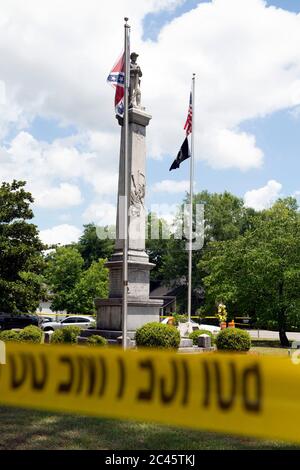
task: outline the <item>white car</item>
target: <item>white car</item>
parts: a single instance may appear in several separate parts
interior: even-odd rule
[[[50,322],[54,321],[52,320],[54,319],[48,316],[42,315],[38,315],[41,320],[42,323]]]
[[[69,326],[75,326],[79,327],[83,329],[86,329],[95,324],[95,319],[92,317],[68,316],[68,317],[60,321],[56,322],[57,321],[47,322],[42,324],[41,327],[45,332],[49,331],[53,331]]]
[[[220,329],[220,327],[214,325],[200,324],[197,323],[192,320],[191,321],[191,322],[193,330],[196,329],[206,330],[211,332],[211,333],[215,334],[219,333]],[[168,323],[169,319],[169,317],[161,321],[161,323],[166,324]]]
[[[217,326],[213,325],[203,324],[199,324],[199,329],[204,330],[210,331],[211,333],[216,334],[220,332],[221,328]]]

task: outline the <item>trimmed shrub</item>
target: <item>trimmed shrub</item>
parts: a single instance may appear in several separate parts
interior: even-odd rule
[[[51,338],[51,343],[70,343],[72,344],[77,343],[77,337],[79,336],[81,329],[80,327],[70,326],[68,326],[55,331],[52,335]]]
[[[236,328],[227,328],[219,332],[216,338],[216,345],[218,350],[235,351],[248,351],[251,346],[251,339],[249,334],[247,331]]]
[[[64,343],[63,330],[61,329],[59,329],[55,331],[51,334],[51,340],[50,338],[51,343],[56,343],[54,344],[60,343]]]
[[[43,333],[40,328],[37,327],[37,326],[31,325],[24,328],[24,329],[19,332],[19,340],[20,342],[29,343],[33,343],[37,344],[41,343]]]
[[[93,335],[89,337],[86,343],[87,345],[91,346],[95,346],[102,347],[107,345],[108,343],[106,339],[99,335]]]
[[[211,338],[211,344],[213,345],[215,341],[215,337],[214,337],[213,333],[207,330],[195,330],[189,334],[189,339],[192,339],[194,345],[198,345],[198,337],[203,334],[206,334],[210,336]]]
[[[180,334],[176,327],[173,326],[155,322],[153,322],[144,325],[138,329],[137,329],[135,338],[136,340],[136,345],[139,347],[157,348],[164,349],[178,349],[180,342]]]
[[[0,333],[0,340],[6,342],[19,342],[19,333],[15,331],[11,330],[5,330],[1,332]]]

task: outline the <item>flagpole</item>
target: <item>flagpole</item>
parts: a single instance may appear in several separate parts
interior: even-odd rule
[[[122,311],[122,346],[125,351],[127,348],[127,321],[128,299],[128,190],[129,186],[128,173],[128,130],[129,126],[128,121],[129,95],[130,66],[129,61],[129,37],[130,27],[128,24],[128,18],[125,17],[124,33],[125,63],[124,99],[124,202],[124,238],[123,261],[123,288]]]
[[[195,74],[193,74],[192,83],[192,120],[191,143],[191,148],[190,171],[190,202],[189,225],[189,248],[188,271],[188,323],[191,324],[192,290],[192,244],[193,222],[193,191],[194,169],[194,131],[195,101]]]

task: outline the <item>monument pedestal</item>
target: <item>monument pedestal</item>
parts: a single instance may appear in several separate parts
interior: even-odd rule
[[[115,339],[122,335],[122,299],[97,299],[96,301],[97,313],[97,328],[102,336],[104,336],[110,339]],[[161,301],[153,299],[149,299],[148,301],[128,301],[128,314],[127,319],[128,337],[133,340],[136,329],[142,326],[146,323],[155,321],[159,322],[159,309],[161,306]]]
[[[146,140],[146,129],[152,117],[143,110],[138,108],[131,108],[129,112],[128,157],[128,173],[130,200],[124,197],[125,192],[124,175],[124,129],[122,127],[120,157],[117,219],[115,252],[105,266],[109,269],[109,299],[96,299],[95,303],[97,310],[97,333],[109,339],[115,339],[122,335],[122,307],[123,285],[123,253],[124,235],[122,231],[123,225],[122,220],[124,204],[127,203],[129,218],[128,223],[129,229],[128,250],[128,310],[127,323],[128,337],[134,338],[135,330],[146,323],[159,321],[160,309],[163,301],[149,298],[150,288],[150,271],[155,265],[149,262],[149,258],[145,251],[145,239],[146,213],[144,205],[145,192]]]

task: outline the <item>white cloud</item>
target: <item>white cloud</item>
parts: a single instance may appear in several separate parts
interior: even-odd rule
[[[282,188],[282,184],[274,180],[271,180],[263,187],[246,192],[244,198],[245,204],[247,207],[251,207],[257,210],[262,210],[267,208],[271,206],[280,196],[280,192]]]
[[[70,213],[63,213],[58,216],[58,220],[61,222],[65,222],[63,223],[70,222],[72,219],[72,217]]]
[[[55,209],[64,209],[68,207],[76,206],[82,203],[82,198],[80,190],[77,186],[66,183],[62,183],[56,188],[47,189],[43,191],[37,196],[36,201],[37,205],[44,208]]]
[[[157,217],[163,219],[171,226],[174,222],[178,213],[179,207],[177,204],[172,204],[162,203],[160,204],[152,204],[150,210],[151,213],[156,213]]]
[[[75,0],[71,3],[57,0],[44,0],[43,4],[37,0],[27,0],[25,5],[21,0],[1,0],[1,21],[0,38],[2,54],[2,60],[5,65],[1,70],[2,79],[10,90],[11,94],[30,117],[38,113],[45,116],[58,118],[62,121],[75,123],[86,128],[99,129],[99,123],[104,123],[104,129],[114,121],[113,112],[108,119],[108,110],[112,110],[112,90],[104,90],[106,77],[118,54],[122,48],[123,36],[123,16],[129,16],[133,30],[132,38],[136,44],[142,36],[142,20],[147,13],[175,7],[183,0],[116,0],[113,4],[101,2],[97,0]],[[22,49],[18,46],[22,43]]]
[[[0,180],[7,181],[14,179],[21,179],[28,182],[28,187],[32,192],[38,206],[46,208],[56,208],[63,209],[68,206],[75,206],[82,203],[82,197],[78,184],[86,183],[93,188],[97,194],[114,194],[117,188],[118,174],[117,170],[118,164],[117,142],[111,145],[111,151],[106,142],[111,139],[110,134],[97,134],[97,152],[93,140],[94,136],[91,132],[68,139],[57,140],[50,144],[38,141],[27,132],[22,131],[14,138],[8,146],[0,147]],[[84,143],[86,151],[78,150]],[[103,146],[101,151],[101,141],[103,141]]]
[[[83,214],[83,220],[88,223],[93,222],[97,225],[102,226],[111,225],[115,225],[116,221],[116,206],[112,204],[108,203],[93,203],[89,205]]]
[[[188,191],[189,189],[190,182],[187,180],[178,181],[174,180],[164,180],[154,184],[151,189],[155,192],[177,193]]]
[[[300,114],[300,106],[295,106],[297,107],[292,108],[289,113],[293,118],[297,120],[298,118],[299,120]]]
[[[83,231],[72,225],[67,224],[63,224],[51,228],[40,231],[40,237],[43,242],[48,245],[57,244],[65,245],[70,243],[77,242]]]
[[[27,119],[25,118],[25,114],[22,109],[17,103],[13,97],[8,95],[6,83],[1,79],[0,75],[0,138],[3,138],[9,131],[13,126],[17,126],[18,129],[27,125]]]
[[[295,198],[296,198],[296,199],[298,203],[299,206],[300,204],[300,190],[298,190],[294,192],[292,196]]]
[[[46,208],[47,195],[55,195],[54,200],[58,200],[62,194],[62,185],[69,184],[73,186],[85,183],[100,195],[115,194],[117,190],[120,127],[114,118],[113,105],[113,90],[106,85],[106,78],[113,63],[122,48],[123,36],[122,16],[129,15],[133,29],[132,37],[139,45],[142,34],[142,20],[147,13],[174,8],[184,0],[116,0],[113,6],[96,0],[74,0],[71,7],[69,2],[62,3],[57,0],[44,0],[43,6],[38,0],[27,0],[26,6],[19,0],[3,0],[1,4],[0,35],[2,65],[0,75],[0,139],[8,135],[10,129],[26,131],[28,125],[35,117],[54,118],[62,125],[71,124],[79,129],[78,134],[69,139],[57,140],[50,145],[36,140],[27,132],[22,132],[11,142],[6,142],[0,149],[0,180],[19,178],[26,180],[38,203]],[[75,198],[73,189],[72,201],[80,204],[79,192]],[[116,22],[115,10],[119,11],[120,23]]]
[[[155,117],[149,129],[151,137],[151,153],[157,157],[170,153],[175,153],[180,143],[178,133],[186,115],[189,83],[192,72],[196,73],[195,149],[197,158],[205,160],[214,168],[237,168],[244,170],[261,167],[263,160],[263,154],[256,144],[254,136],[241,130],[241,124],[246,120],[265,116],[278,110],[297,106],[300,102],[300,15],[267,6],[263,0],[213,0],[212,2],[199,4],[197,8],[176,19],[164,27],[156,44],[149,42],[144,46],[147,59],[144,66],[145,78],[144,83],[145,95],[144,99]]]
[[[202,158],[206,160],[214,169],[236,167],[243,171],[249,170],[251,168],[259,168],[263,162],[263,153],[260,149],[256,147],[255,137],[244,132],[237,132],[226,129],[218,130],[208,132],[206,135],[201,136],[200,140],[203,153]]]
[[[0,139],[8,132],[12,125],[21,130],[35,117],[54,118],[61,124],[71,124],[79,128],[78,135],[48,144],[36,141],[28,132],[20,132],[11,144],[0,149],[0,178],[19,177],[28,180],[37,198],[44,192],[55,190],[62,184],[78,185],[85,182],[99,195],[116,194],[120,129],[115,120],[113,110],[113,90],[106,85],[106,77],[122,47],[123,38],[122,17],[128,14],[132,28],[131,44],[140,54],[139,60],[143,71],[142,86],[142,103],[153,116],[148,131],[148,154],[154,158],[161,158],[166,155],[176,155],[183,138],[183,125],[187,110],[191,73],[196,72],[195,151],[197,159],[205,160],[213,168],[237,168],[243,171],[263,166],[263,154],[252,135],[243,131],[241,125],[246,120],[262,117],[281,109],[297,109],[300,103],[300,15],[267,6],[263,0],[216,0],[199,4],[196,8],[173,20],[162,29],[157,42],[142,40],[144,18],[147,13],[175,7],[184,0],[116,0],[112,3],[95,0],[75,0],[71,3],[51,0],[1,0],[0,36],[2,65],[0,73],[1,91],[0,116]],[[116,22],[116,10],[120,19]]]

